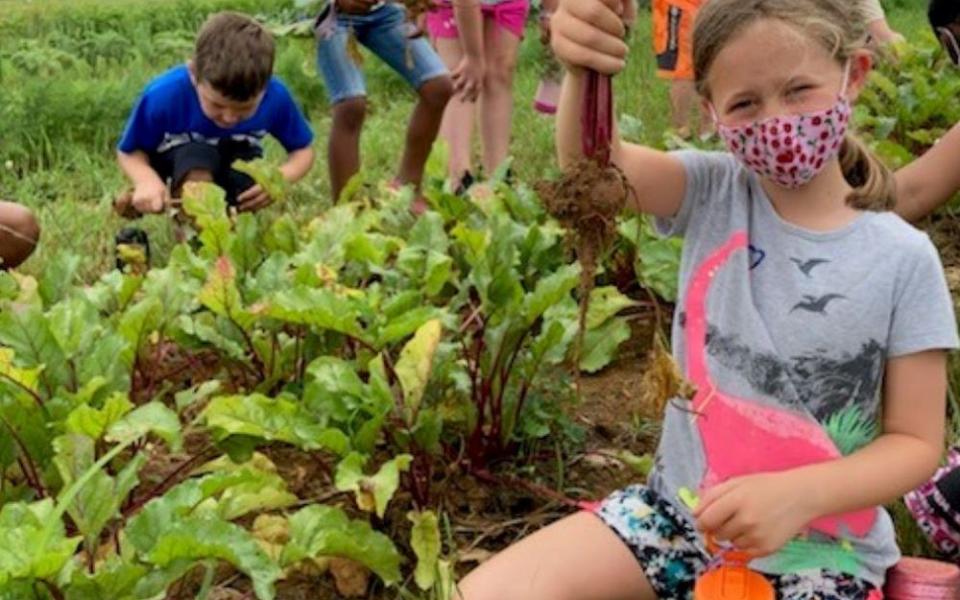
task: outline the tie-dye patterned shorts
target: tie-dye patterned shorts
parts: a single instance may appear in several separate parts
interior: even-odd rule
[[[709,558],[699,533],[667,501],[645,486],[635,485],[613,493],[592,510],[626,543],[638,560],[647,578],[660,600],[692,600],[695,580],[707,567]],[[802,575],[765,575],[774,586],[778,600],[880,600],[882,593],[866,581],[838,572],[823,570],[811,576],[807,571]]]

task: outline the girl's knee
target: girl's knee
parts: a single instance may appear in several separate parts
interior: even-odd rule
[[[516,66],[516,61],[511,58],[504,57],[488,62],[485,74],[485,85],[497,88],[512,88]]]

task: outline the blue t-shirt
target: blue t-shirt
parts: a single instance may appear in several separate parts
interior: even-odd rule
[[[130,153],[139,150],[151,154],[159,154],[190,142],[214,143],[223,138],[245,141],[257,148],[261,148],[263,136],[269,134],[276,138],[289,153],[312,144],[313,132],[285,85],[274,76],[270,79],[262,101],[255,114],[250,118],[229,129],[221,128],[203,114],[197,94],[186,65],[180,65],[161,75],[148,84],[130,116],[118,147],[121,152]]]

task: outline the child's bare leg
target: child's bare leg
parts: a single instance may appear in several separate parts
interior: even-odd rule
[[[583,512],[568,517],[537,532],[493,557],[468,575],[459,585],[460,593],[453,600],[657,600],[636,559],[626,545],[596,516]]]
[[[672,126],[681,136],[686,137],[690,135],[690,128],[691,114],[697,94],[695,86],[693,81],[678,79],[671,80],[670,96],[672,111]]]
[[[498,25],[492,16],[487,16],[484,20],[484,42],[486,70],[481,98],[480,122],[483,153],[483,167],[489,176],[509,157],[513,109],[514,105],[513,90],[514,75],[521,39]]]
[[[5,269],[17,267],[29,257],[36,247],[40,234],[40,227],[33,213],[27,208],[17,204],[8,202],[0,202],[0,261],[0,268]]]
[[[415,107],[408,128],[405,148],[398,176],[400,183],[405,184],[412,183],[418,190],[423,177],[424,167],[438,133],[446,107],[453,93],[452,83],[448,75],[428,80],[418,91],[419,101]]]
[[[348,99],[338,103],[332,108],[333,119],[328,146],[328,163],[332,195],[334,202],[338,201],[342,190],[348,182],[360,169],[360,137],[366,113],[366,99],[362,97]]]
[[[441,137],[445,140],[449,148],[449,164],[448,169],[450,177],[454,184],[459,184],[465,173],[471,170],[471,145],[475,116],[475,103],[465,102],[458,96],[454,96],[449,102],[443,117],[440,132]],[[438,53],[448,69],[452,71],[458,67],[465,55],[459,39],[453,39],[441,38],[436,40],[436,46]]]

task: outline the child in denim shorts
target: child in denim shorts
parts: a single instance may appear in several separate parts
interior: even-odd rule
[[[328,160],[333,197],[337,200],[347,182],[360,168],[359,140],[367,108],[365,77],[361,68],[350,55],[349,40],[351,35],[397,72],[417,91],[419,98],[409,124],[404,152],[395,181],[397,185],[413,184],[418,195],[425,164],[439,129],[444,110],[452,94],[452,84],[446,68],[429,43],[408,20],[405,8],[397,3],[372,0],[332,0],[317,19],[318,67],[324,79],[333,109],[333,122],[329,142]],[[422,200],[417,200],[417,206],[422,208]]]

